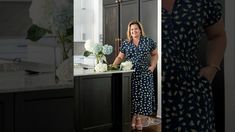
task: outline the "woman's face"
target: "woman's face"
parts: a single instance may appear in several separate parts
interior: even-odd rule
[[[130,30],[131,36],[134,38],[139,38],[141,34],[141,32],[137,24],[132,24]]]

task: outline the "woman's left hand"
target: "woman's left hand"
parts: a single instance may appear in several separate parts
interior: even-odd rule
[[[217,70],[216,68],[208,66],[201,68],[199,74],[200,76],[205,77],[211,84],[216,74]]]

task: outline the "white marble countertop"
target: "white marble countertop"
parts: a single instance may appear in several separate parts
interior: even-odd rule
[[[12,72],[0,72],[0,93],[19,92],[31,91],[40,90],[60,89],[67,88],[73,88],[73,80],[67,81],[59,81],[57,82],[55,78],[55,73],[45,73],[35,74],[29,75],[31,74],[26,74],[26,72],[22,71],[16,71]]]
[[[85,70],[74,68],[74,76],[81,76],[96,75],[110,74],[121,73],[127,73],[135,71],[134,70],[130,70],[124,71],[116,70],[104,72],[95,72],[94,69]]]

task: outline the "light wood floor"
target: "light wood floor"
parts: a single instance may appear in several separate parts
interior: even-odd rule
[[[144,128],[142,131],[132,130],[132,132],[161,132],[161,124],[157,124],[159,125],[156,125]]]

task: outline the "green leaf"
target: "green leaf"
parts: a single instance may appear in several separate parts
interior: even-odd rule
[[[70,35],[65,37],[65,41],[69,43],[73,43],[73,35]]]
[[[73,27],[70,27],[72,28],[68,28],[66,31],[66,34],[69,35],[73,35]]]
[[[85,58],[86,57],[87,57],[92,54],[92,52],[86,51],[84,53]]]
[[[27,32],[27,36],[26,39],[30,39],[32,41],[36,41],[43,37],[46,33],[51,33],[51,31],[44,29],[38,26],[33,24],[28,30]]]

